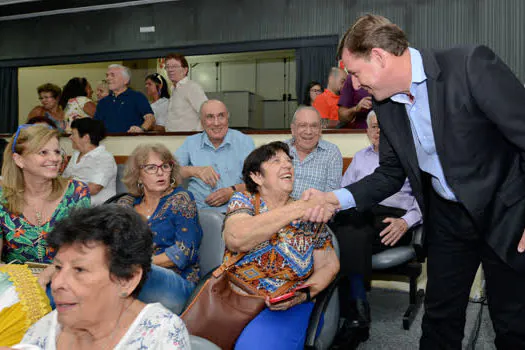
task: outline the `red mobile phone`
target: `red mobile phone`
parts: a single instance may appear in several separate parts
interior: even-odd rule
[[[295,291],[293,290],[289,292],[284,294],[270,299],[269,302],[272,304],[278,303],[289,299],[295,296]]]

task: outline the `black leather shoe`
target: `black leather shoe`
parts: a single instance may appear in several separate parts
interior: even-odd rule
[[[360,328],[361,327],[365,327],[369,328],[371,323],[371,319],[370,308],[369,304],[367,301],[358,299],[359,300],[356,300],[355,304],[357,319]]]
[[[352,349],[356,349],[360,343],[365,341],[369,339],[369,326],[360,326],[358,320],[345,320],[341,328],[336,335],[334,342],[330,349],[335,350]]]

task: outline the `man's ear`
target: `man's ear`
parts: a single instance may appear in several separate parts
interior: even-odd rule
[[[388,52],[382,49],[378,48],[372,48],[370,55],[371,60],[378,62],[382,69],[386,66]]]

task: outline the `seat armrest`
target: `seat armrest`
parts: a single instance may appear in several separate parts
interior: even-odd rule
[[[126,192],[124,192],[115,195],[111,197],[104,202],[104,204],[108,204],[115,203],[122,197],[123,197],[130,194]]]
[[[320,321],[322,316],[325,311],[332,296],[337,287],[340,277],[338,273],[334,280],[321,292],[315,297],[315,304],[311,314],[305,340],[305,349],[315,349],[315,341]]]
[[[425,233],[424,235],[423,225],[419,225],[413,230],[412,243],[413,246],[416,253],[416,258],[419,262],[423,262],[425,259],[426,253],[425,255],[424,244],[424,239]]]

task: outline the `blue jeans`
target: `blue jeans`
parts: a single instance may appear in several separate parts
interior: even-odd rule
[[[155,265],[153,265],[138,297],[139,300],[145,303],[154,303],[158,302],[176,314],[180,314],[185,303],[195,287],[195,284],[185,279],[175,272],[171,270]]]
[[[246,349],[255,350],[265,350],[269,349],[274,350],[300,350],[304,349],[304,344],[311,313],[314,306],[314,302],[310,302],[297,305],[285,311],[272,311],[266,308],[246,326],[236,342],[235,350],[242,350]],[[322,328],[323,320],[322,317],[318,331]]]
[[[188,281],[175,272],[153,264],[147,278],[138,297],[139,300],[145,303],[154,303],[158,302],[176,314],[180,314],[187,299],[195,287],[194,283]],[[48,284],[46,290],[52,309],[56,308],[51,292],[51,284]]]

